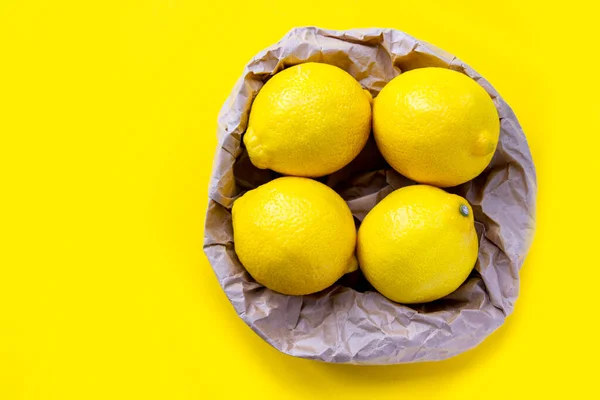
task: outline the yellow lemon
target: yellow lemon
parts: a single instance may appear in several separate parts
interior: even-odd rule
[[[248,127],[243,139],[252,163],[259,168],[272,170],[289,175],[309,177],[317,177],[329,174],[342,168],[357,156],[366,143],[371,130],[371,96],[353,77],[343,70],[331,65],[316,63],[305,63],[288,68],[278,73],[269,80],[259,92],[251,108]]]
[[[403,73],[388,83],[374,100],[373,109],[373,129],[377,144],[384,157],[395,170],[413,180],[441,187],[453,186],[469,181],[481,173],[490,162],[497,146],[500,130],[498,113],[488,93],[468,76],[452,70],[441,68],[422,68]]]
[[[373,208],[365,218],[359,229],[357,250],[360,267],[368,281],[382,294],[392,300],[401,303],[417,303],[433,301],[449,294],[458,288],[465,280],[476,263],[478,251],[478,241],[471,207],[465,199],[459,196],[447,193],[441,189],[426,185],[414,185],[394,191]]]
[[[335,191],[323,184],[310,179],[297,177],[283,177],[272,181],[248,192],[234,202],[232,212],[235,250],[240,261],[256,281],[273,290],[287,295],[300,295],[313,293],[325,289],[346,273],[358,269],[355,255],[356,233],[353,217],[346,203]]]

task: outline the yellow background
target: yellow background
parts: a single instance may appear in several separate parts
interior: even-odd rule
[[[590,398],[597,391],[598,341],[596,296],[599,284],[597,183],[600,115],[598,69],[598,9],[582,1],[559,2],[555,7],[546,1],[323,1],[224,0],[54,1],[1,0],[0,9],[0,399],[217,399],[229,394],[242,399],[527,398]],[[208,182],[215,145],[217,112],[249,59],[297,25],[342,29],[357,27],[387,27],[400,29],[458,55],[488,79],[516,111],[529,140],[539,177],[538,220],[535,242],[522,271],[522,292],[515,311],[503,327],[476,349],[446,362],[380,367],[329,365],[283,356],[256,336],[236,315],[219,286],[201,248]]]

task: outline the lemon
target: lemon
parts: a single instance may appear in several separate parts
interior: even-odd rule
[[[395,170],[413,180],[441,187],[455,186],[472,179],[481,173],[490,162],[497,146],[500,130],[498,113],[490,97],[484,89],[468,76],[452,70],[441,68],[422,68],[403,73],[388,83],[374,100],[373,109],[373,129],[377,144],[385,159]]]
[[[355,255],[356,233],[353,217],[346,203],[335,191],[323,184],[310,179],[297,177],[283,177],[272,181],[248,192],[234,202],[232,212],[235,250],[242,264],[256,281],[273,290],[287,295],[300,295],[313,293],[325,289],[346,273],[358,269]]]
[[[401,303],[418,303],[432,301],[445,296],[457,289],[466,279],[476,263],[478,251],[478,240],[474,226],[472,209],[466,200],[459,196],[447,193],[441,189],[426,185],[415,185],[396,190],[386,197],[369,212],[359,228],[357,251],[360,267],[368,281],[382,294],[392,300]]]
[[[371,96],[353,77],[343,70],[331,65],[316,63],[305,63],[288,68],[272,77],[259,92],[252,106],[249,118],[249,124],[243,140],[252,163],[259,168],[272,170],[288,175],[311,177],[317,177],[329,174],[342,168],[357,156],[366,143],[371,130]]]

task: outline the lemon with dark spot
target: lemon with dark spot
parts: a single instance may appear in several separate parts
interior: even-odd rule
[[[368,281],[382,294],[392,300],[401,303],[419,303],[432,301],[450,294],[464,282],[475,265],[478,253],[478,240],[475,228],[472,209],[467,200],[457,195],[450,194],[441,189],[427,185],[414,185],[397,190],[391,193],[373,208],[364,219],[359,229],[357,251],[360,267]]]

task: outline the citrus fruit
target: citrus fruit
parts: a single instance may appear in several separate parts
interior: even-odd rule
[[[356,233],[353,217],[346,203],[335,191],[323,184],[310,179],[298,177],[281,177],[246,193],[234,202],[232,213],[235,250],[242,264],[256,281],[273,290],[287,295],[300,295],[313,293],[327,288],[347,272],[356,270],[357,262],[355,257]]]
[[[316,63],[305,63],[288,68],[274,75],[262,88],[255,99],[251,109],[248,126],[243,139],[252,163],[259,168],[272,170],[288,175],[311,177],[317,177],[329,174],[342,168],[358,155],[368,139],[371,127],[371,96],[353,77],[343,70],[332,65]]]
[[[432,301],[445,296],[457,289],[468,276],[475,264],[478,252],[478,240],[475,229],[472,210],[468,202],[462,197],[447,193],[441,189],[426,185],[414,185],[397,190],[388,195],[369,212],[359,228],[357,251],[360,267],[368,281],[382,294],[392,300],[401,303],[418,303]]]
[[[412,70],[401,74],[388,83],[374,100],[373,109],[373,129],[377,144],[386,161],[398,172],[415,181],[442,187],[450,187],[469,181],[481,173],[490,162],[497,146],[500,130],[498,113],[488,93],[471,78],[461,73],[448,69],[431,67]]]

